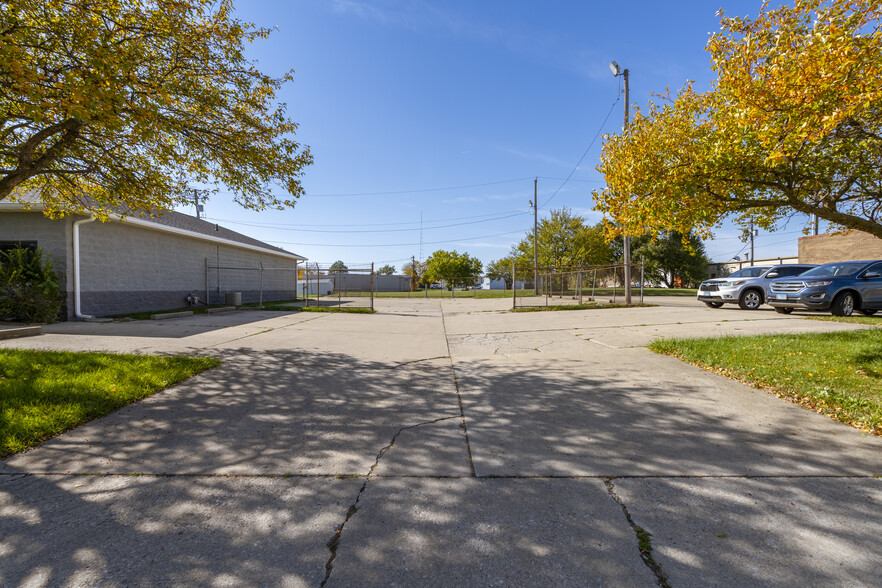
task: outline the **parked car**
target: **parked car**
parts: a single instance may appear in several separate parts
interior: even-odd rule
[[[772,280],[777,278],[797,276],[817,266],[813,264],[778,264],[780,265],[746,267],[724,278],[713,279],[702,282],[698,290],[697,298],[711,308],[720,308],[725,303],[737,303],[743,310],[756,310],[762,304],[768,300],[768,286]]]
[[[788,314],[796,308],[802,308],[814,310],[830,310],[834,316],[850,316],[855,309],[867,316],[872,315],[882,308],[882,260],[863,260],[828,263],[805,272],[797,279],[775,280],[770,285],[770,303],[779,313]]]

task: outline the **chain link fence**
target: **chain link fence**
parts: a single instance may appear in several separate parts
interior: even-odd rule
[[[341,268],[332,264],[305,263],[287,267],[262,265],[215,264],[206,259],[204,300],[211,304],[289,304],[293,306],[312,306],[374,309],[376,297],[441,298],[493,298],[512,297],[512,308],[580,304],[598,301],[624,302],[624,265],[553,268],[512,267],[511,274],[455,277],[433,283],[421,282],[408,275],[378,275],[374,264]],[[638,297],[642,303],[643,268],[641,264],[631,264],[632,302]]]
[[[289,266],[283,263],[275,264],[236,262],[218,263],[206,257],[205,266],[205,292],[195,291],[188,296],[188,301],[192,304],[203,304],[211,305],[224,304],[238,306],[242,304],[256,303],[261,306],[265,301],[294,300],[297,296],[297,276],[296,265],[292,262]]]
[[[625,265],[566,267],[512,267],[512,275],[515,282],[522,281],[532,287],[531,296],[519,296],[517,290],[513,291],[512,300],[512,308],[544,306],[577,305],[603,300],[618,303],[625,303]],[[644,268],[642,263],[631,264],[632,304],[639,295],[639,302],[643,303]]]
[[[331,265],[323,265],[316,263],[307,263],[302,266],[298,278],[298,298],[303,298],[302,305],[307,306],[350,308],[367,308],[374,309],[375,292],[379,282],[374,266],[336,268]]]

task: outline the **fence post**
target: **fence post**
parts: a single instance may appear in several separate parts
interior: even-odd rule
[[[259,269],[260,282],[259,303],[258,308],[263,308],[263,272],[264,270],[262,262],[259,262],[260,271]]]
[[[424,286],[425,293],[425,297],[427,300],[428,296],[428,291],[429,287],[427,282]]]
[[[613,269],[613,278],[614,276],[613,285],[613,302],[615,305],[616,301],[616,296],[617,276],[617,272],[615,266]]]
[[[580,267],[578,275],[579,301],[579,305],[583,304],[583,298],[582,277],[582,270]]]
[[[517,294],[516,296],[517,287],[516,272],[515,263],[513,260],[512,265],[512,273],[513,297],[512,302],[513,304],[512,309],[517,309]]]
[[[641,254],[641,274],[640,297],[640,304],[643,304],[644,300],[644,282],[645,260],[645,256]]]
[[[370,281],[371,297],[371,308],[372,313],[374,310],[374,261],[371,264],[371,277]]]

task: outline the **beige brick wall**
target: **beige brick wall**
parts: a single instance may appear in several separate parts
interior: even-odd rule
[[[853,231],[846,233],[836,233],[802,237],[798,243],[799,262],[820,264],[838,261],[873,259],[882,259],[882,239],[869,234],[857,231]]]

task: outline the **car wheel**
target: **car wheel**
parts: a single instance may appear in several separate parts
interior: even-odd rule
[[[831,313],[835,316],[851,316],[855,308],[855,297],[853,293],[849,292],[843,292],[834,298],[831,308]]]
[[[744,310],[757,310],[762,303],[762,297],[760,293],[755,290],[747,290],[740,295],[739,302],[740,308]]]
[[[705,303],[708,307],[713,308],[719,308],[723,306],[723,302],[708,302],[706,301]]]
[[[859,312],[866,316],[871,316],[875,314],[876,314],[877,310],[875,309],[860,309]]]
[[[788,315],[792,313],[794,309],[791,307],[775,307],[775,311],[778,313]]]

